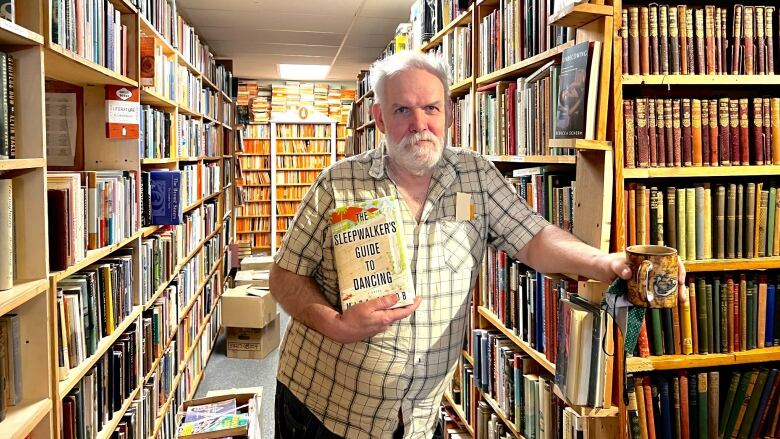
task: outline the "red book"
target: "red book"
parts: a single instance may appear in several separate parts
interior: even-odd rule
[[[733,291],[734,291],[733,296],[734,300],[733,313],[734,325],[733,329],[734,343],[734,352],[738,352],[742,350],[741,347],[741,338],[740,333],[741,329],[740,318],[740,287],[739,282],[735,281]]]
[[[656,99],[656,136],[658,144],[657,155],[658,161],[658,165],[662,167],[667,166],[666,155],[665,126],[664,104],[663,99]]]
[[[680,413],[681,435],[681,439],[690,439],[689,432],[689,394],[688,390],[689,388],[687,372],[685,371],[680,371],[679,374],[680,402]]]
[[[672,119],[673,127],[672,131],[673,151],[672,159],[673,159],[674,166],[678,167],[682,166],[682,136],[680,99],[671,99],[672,109]]]
[[[636,108],[636,114],[635,118],[636,126],[636,141],[637,163],[638,167],[643,168],[648,167],[650,162],[649,135],[647,103],[647,98],[639,98],[635,100]],[[628,124],[628,114],[626,114],[626,124]]]
[[[629,168],[634,168],[636,165],[636,134],[635,136],[636,124],[634,114],[634,101],[629,99],[623,101],[624,131],[624,167]]]
[[[650,357],[650,352],[649,341],[647,331],[647,319],[644,319],[641,325],[639,334],[637,342],[638,346],[638,350],[640,357],[645,358]]]
[[[720,98],[718,102],[718,117],[719,139],[719,161],[721,166],[730,164],[730,160],[731,156],[730,151],[730,146],[731,138],[730,140],[729,117],[730,117],[729,102],[729,98]]]
[[[648,115],[647,119],[648,123],[648,138],[649,160],[650,166],[658,166],[658,156],[657,133],[656,110],[656,100],[651,98],[647,99],[648,103]]]
[[[719,147],[718,104],[718,100],[714,99],[710,101],[709,110],[709,118],[710,144],[709,142],[710,150],[710,162],[711,166],[718,166],[719,162],[719,156],[718,151]]]
[[[759,165],[763,165],[765,160],[764,155],[763,107],[762,98],[754,97],[756,98],[752,98],[753,108],[753,150],[754,164]]]
[[[740,142],[740,159],[742,165],[750,165],[749,156],[750,142],[749,131],[749,100],[746,98],[739,98],[739,120],[740,136],[739,134]]]
[[[685,98],[687,99],[682,99],[682,158],[684,166],[692,166],[693,158],[693,154],[692,149],[693,139],[691,115],[691,99]]]
[[[651,381],[649,376],[643,376],[643,388],[645,395],[645,399],[646,403],[645,405],[647,418],[648,435],[648,439],[656,439],[655,422],[654,423],[655,417],[653,407],[653,402],[651,386]]]
[[[673,110],[672,99],[664,99],[664,115],[665,133],[666,155],[665,161],[667,167],[671,167],[675,166],[675,145],[674,126],[674,114]]]
[[[729,109],[728,113],[729,117],[730,154],[730,161],[731,165],[736,166],[741,164],[740,143],[740,133],[741,131],[739,125],[739,103],[738,99],[728,99]]]

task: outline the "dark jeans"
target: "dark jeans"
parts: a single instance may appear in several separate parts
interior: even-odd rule
[[[300,438],[313,439],[332,439],[341,437],[329,431],[309,409],[299,400],[293,394],[285,385],[277,381],[275,400],[275,439],[296,439]],[[441,424],[438,423],[432,439],[441,439],[442,435]],[[393,435],[393,439],[401,439],[403,435],[403,425],[400,425]]]

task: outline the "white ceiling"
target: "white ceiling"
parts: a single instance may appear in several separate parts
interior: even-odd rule
[[[306,64],[326,64],[332,66],[327,81],[355,81],[358,72],[369,67],[391,40],[399,23],[408,22],[411,0],[177,0],[177,7],[180,14],[192,25],[218,58],[232,59],[234,77],[279,80],[278,63]]]

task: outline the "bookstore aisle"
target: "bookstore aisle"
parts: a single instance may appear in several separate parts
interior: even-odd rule
[[[227,339],[224,330],[217,339],[211,356],[205,369],[204,376],[196,393],[196,398],[204,397],[209,391],[236,388],[256,387],[261,386],[263,390],[262,399],[263,438],[273,438],[275,413],[274,408],[274,402],[276,383],[276,374],[279,357],[279,348],[274,350],[263,359],[246,359],[228,358],[226,353]],[[281,328],[286,328],[290,317],[282,310],[279,317]]]

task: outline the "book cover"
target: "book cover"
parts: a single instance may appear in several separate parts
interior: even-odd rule
[[[149,180],[150,180],[149,208],[151,211],[152,224],[159,225],[174,225],[181,224],[183,219],[182,217],[181,198],[180,194],[181,188],[181,171],[155,170],[150,172]]]
[[[598,67],[600,56],[601,43],[587,41],[563,50],[562,57],[558,98],[557,125],[555,131],[555,138],[593,138],[595,125],[595,109],[598,84]]]
[[[337,208],[330,212],[331,229],[336,267],[338,274],[342,309],[346,310],[356,304],[391,294],[398,295],[397,307],[412,304],[416,293],[406,252],[402,219],[396,197],[385,197]]]
[[[106,85],[106,137],[110,139],[139,139],[140,106],[140,96],[138,88],[110,85]]]

